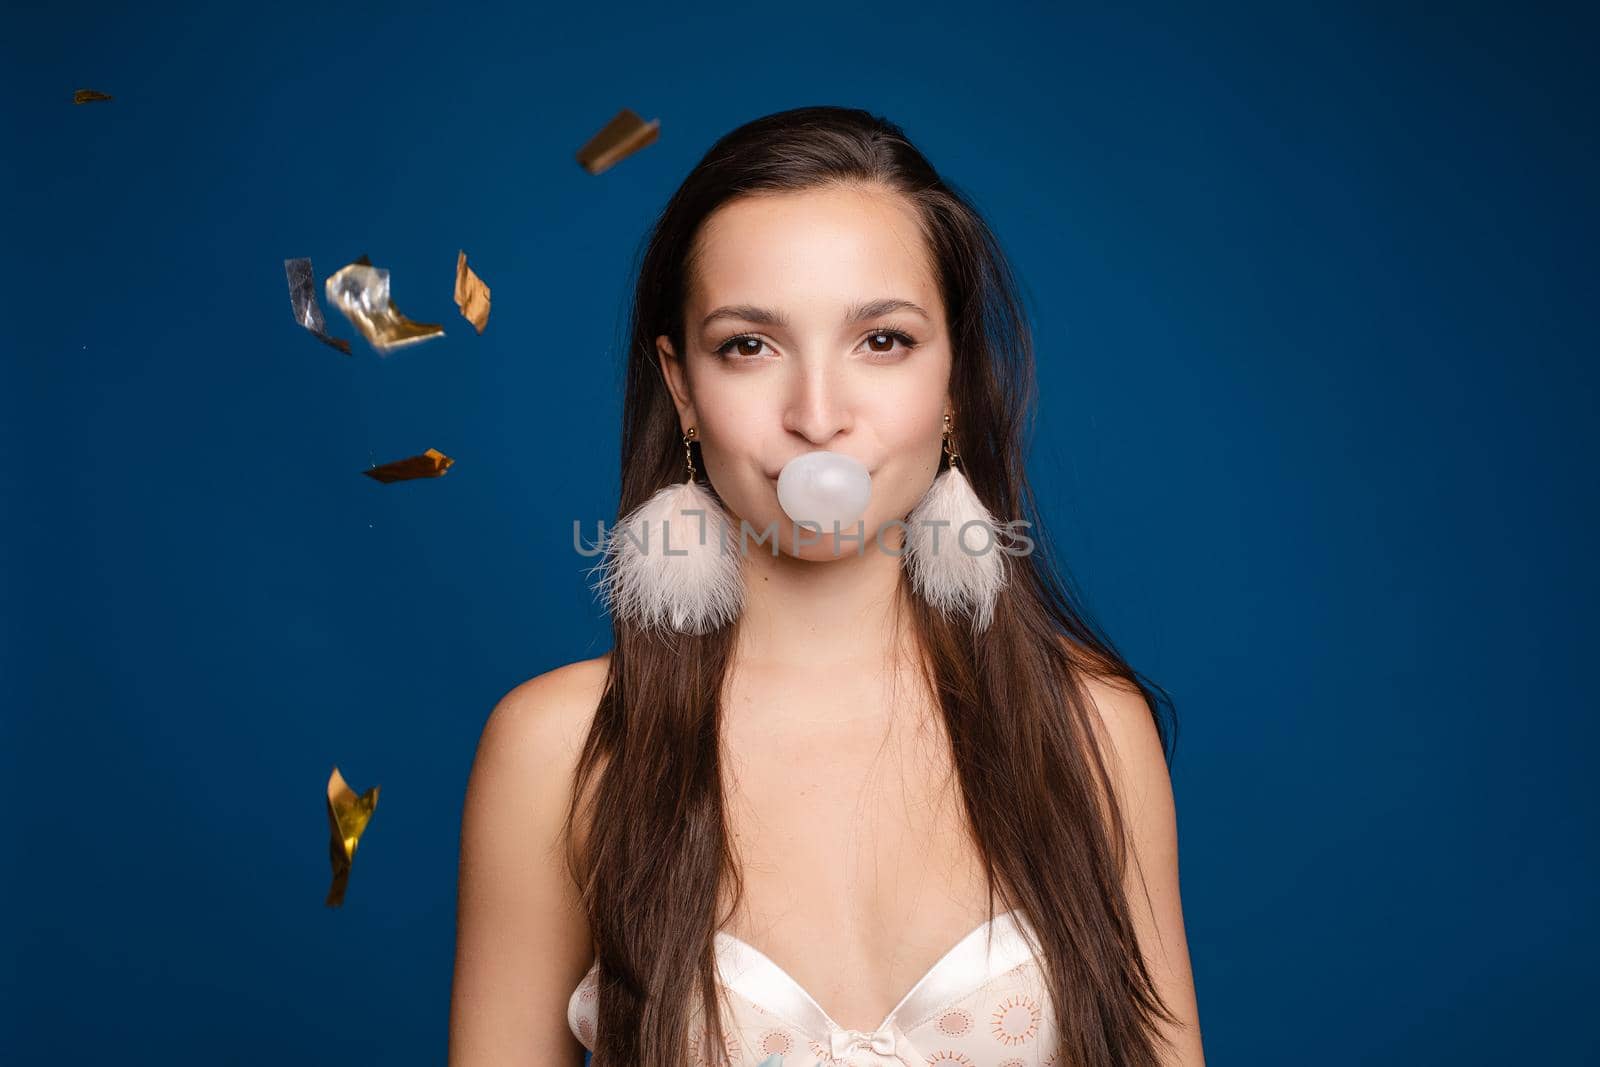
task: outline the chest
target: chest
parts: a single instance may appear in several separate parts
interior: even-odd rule
[[[732,679],[724,715],[723,775],[731,842],[743,883],[739,909],[723,928],[764,952],[810,993],[838,1024],[871,1030],[946,950],[986,917],[987,901],[980,862],[968,832],[946,736],[932,704],[904,680],[897,686],[876,675],[840,672],[825,678],[743,671]]]

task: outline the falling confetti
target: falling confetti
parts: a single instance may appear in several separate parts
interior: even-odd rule
[[[351,789],[335,765],[327,785],[327,812],[330,829],[330,857],[332,868],[332,882],[324,904],[330,907],[338,907],[342,904],[354,854],[358,844],[372,817],[378,799],[379,787],[375,786],[359,796]]]
[[[73,104],[78,105],[101,101],[109,101],[113,99],[111,95],[90,89],[77,89],[73,97]]]
[[[474,325],[480,336],[484,330],[490,311],[490,288],[467,265],[466,252],[460,251],[458,257],[454,299],[463,316]]]
[[[415,322],[404,316],[390,299],[390,276],[388,270],[371,266],[365,256],[328,277],[325,284],[327,299],[359,329],[373,347],[383,354],[394,348],[419,342],[445,334],[442,325]]]
[[[429,448],[425,453],[364,470],[364,474],[382,483],[390,483],[427,477],[441,477],[453,464],[454,460],[435,449]]]
[[[309,332],[323,342],[347,355],[351,354],[350,341],[332,337],[327,333],[322,311],[316,297],[312,262],[308,257],[284,260],[292,308],[296,321]]]
[[[659,135],[659,119],[647,123],[632,110],[624,108],[578,151],[577,160],[591,174],[599,174],[624,158],[655,142]]]

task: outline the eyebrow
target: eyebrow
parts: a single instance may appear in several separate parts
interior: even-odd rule
[[[715,321],[721,319],[733,319],[786,329],[790,322],[782,312],[747,304],[721,306],[708,314],[702,321],[702,329],[708,328]],[[844,320],[847,325],[861,322],[903,310],[919,315],[931,322],[933,317],[924,309],[911,301],[894,298],[881,298],[852,306],[848,311]]]

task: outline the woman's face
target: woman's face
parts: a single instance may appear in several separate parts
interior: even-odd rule
[[[866,552],[875,552],[881,526],[907,516],[929,487],[940,462],[951,365],[945,311],[914,209],[903,197],[878,187],[852,186],[793,193],[752,195],[723,205],[706,220],[698,238],[685,309],[685,353],[675,353],[667,336],[655,341],[683,429],[696,426],[707,477],[729,509],[759,534],[776,522],[781,552],[809,559],[834,558],[832,532],[796,550],[793,524],[779,505],[775,480],[786,463],[800,454],[823,449],[851,455],[872,473],[872,496],[863,520]],[[900,544],[898,527],[883,533],[886,548]],[[855,540],[840,540],[839,555],[859,551]],[[770,543],[751,542],[748,552],[771,552]],[[817,535],[802,529],[802,542]]]

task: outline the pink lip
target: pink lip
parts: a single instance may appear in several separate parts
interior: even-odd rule
[[[769,479],[775,482],[780,476],[781,470],[778,472],[764,472]],[[876,472],[875,468],[868,469],[869,476],[875,476]]]

